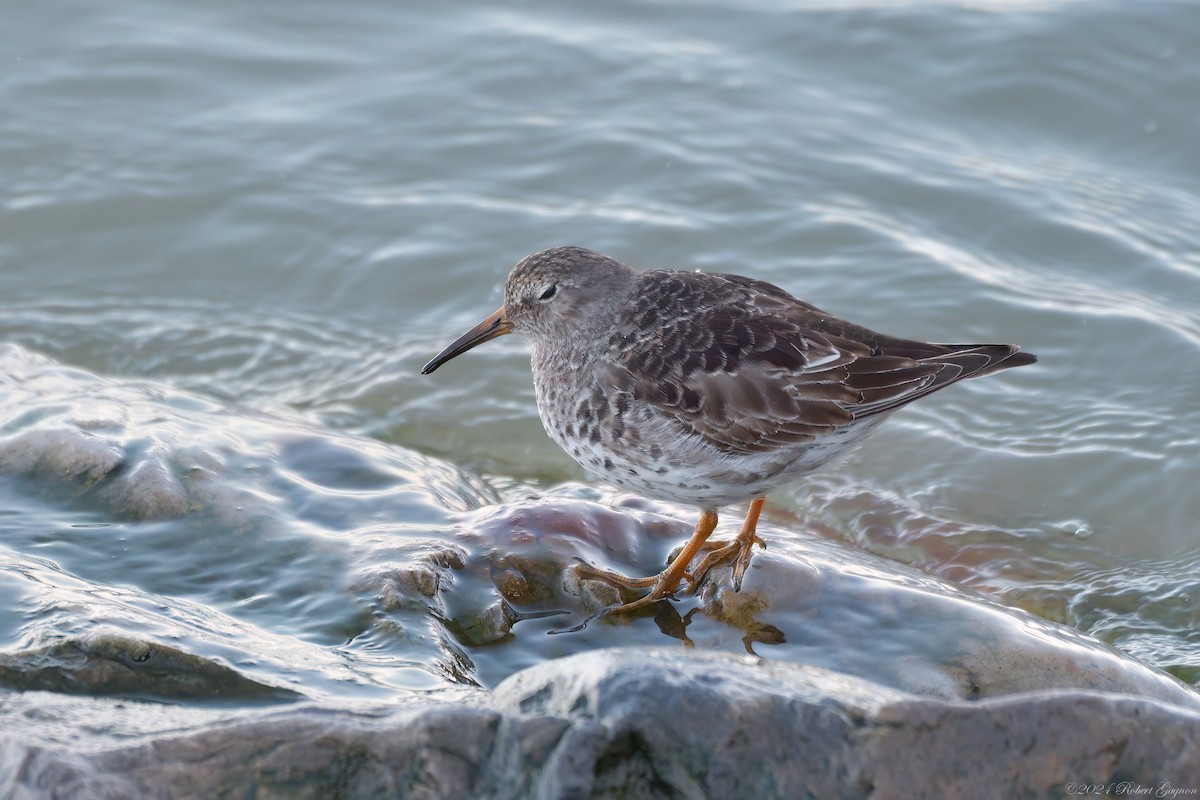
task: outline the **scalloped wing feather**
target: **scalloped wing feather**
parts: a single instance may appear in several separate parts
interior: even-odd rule
[[[889,412],[956,381],[995,369],[1019,351],[1011,345],[941,345],[888,337],[831,316],[772,285],[740,276],[657,271],[641,284],[637,299],[617,320],[617,331],[634,331],[632,337],[613,336],[604,366],[612,385],[631,387],[632,397],[677,420],[681,435],[695,435],[719,450],[732,454],[762,453],[832,435],[866,417]]]

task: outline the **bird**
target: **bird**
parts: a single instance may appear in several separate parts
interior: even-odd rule
[[[691,537],[658,574],[637,579],[581,563],[585,576],[604,580],[641,597],[601,609],[596,615],[625,614],[675,596],[684,581],[692,594],[713,567],[733,562],[732,587],[739,592],[755,546],[766,547],[756,529],[766,494],[846,455],[889,415],[908,404],[962,380],[1037,362],[1034,355],[1010,344],[940,344],[885,335],[834,316],[768,282],[738,275],[661,269],[637,271],[614,258],[584,247],[564,246],[542,250],[519,261],[506,278],[503,305],[432,358],[420,371],[425,375],[484,342],[516,331],[529,339],[537,407],[547,434],[590,474],[641,496],[696,506],[701,514]],[[750,504],[738,535],[731,541],[710,541],[721,507],[746,501]]]

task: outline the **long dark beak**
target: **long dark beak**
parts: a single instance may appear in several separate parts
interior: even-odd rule
[[[512,328],[501,306],[501,308],[462,335],[426,364],[422,369],[420,374],[430,374],[444,363],[484,342],[512,332]]]

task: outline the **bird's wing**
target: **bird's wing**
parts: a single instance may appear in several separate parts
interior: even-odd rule
[[[958,379],[987,368],[1000,354],[950,353],[942,346],[885,337],[828,315],[769,284],[733,276],[659,271],[653,280],[643,281],[636,299],[620,314],[612,340],[601,368],[610,371],[610,385],[629,387],[633,398],[677,420],[683,433],[693,433],[717,449],[733,454],[764,452],[838,431],[858,419],[894,409]]]

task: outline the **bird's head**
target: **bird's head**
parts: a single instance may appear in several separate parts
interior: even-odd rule
[[[579,335],[592,327],[609,327],[617,307],[624,301],[632,287],[634,272],[620,262],[598,252],[578,247],[556,247],[527,256],[513,268],[506,281],[503,306],[449,345],[422,368],[422,374],[429,374],[447,361],[491,339],[513,332],[525,333],[537,344]]]

